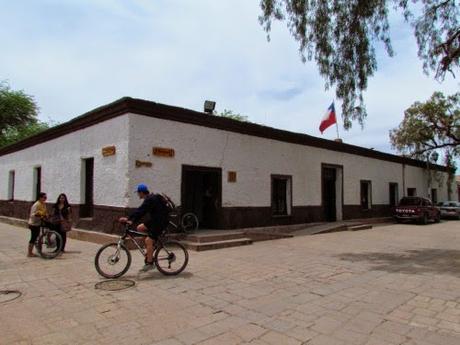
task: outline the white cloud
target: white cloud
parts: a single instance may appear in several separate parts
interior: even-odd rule
[[[318,129],[319,122],[334,96],[333,90],[325,91],[323,81],[319,76],[314,62],[301,63],[296,44],[283,23],[274,23],[271,42],[267,42],[265,33],[256,19],[260,13],[258,1],[167,0],[151,1],[74,0],[64,2],[55,0],[28,2],[1,0],[0,22],[4,23],[0,36],[3,47],[8,47],[6,53],[0,54],[0,79],[8,79],[13,88],[20,88],[35,96],[41,108],[41,117],[65,121],[101,105],[125,96],[142,98],[201,111],[205,99],[216,100],[218,110],[228,109],[249,116],[249,120],[278,128],[320,136]],[[385,57],[379,48],[379,71],[370,79],[365,101],[369,115],[363,132],[356,123],[350,132],[340,131],[346,142],[389,151],[388,130],[399,125],[405,109],[417,100],[424,101],[437,89],[449,94],[458,91],[458,82],[449,78],[441,85],[422,74],[413,37],[399,19],[394,19],[393,42],[397,56],[392,59]],[[325,134],[324,138],[335,138],[335,129],[330,128]]]

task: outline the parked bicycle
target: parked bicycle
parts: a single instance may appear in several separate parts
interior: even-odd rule
[[[169,214],[169,223],[168,227],[172,228],[172,232],[182,232],[187,234],[195,231],[198,229],[199,223],[197,216],[193,212],[188,212],[182,215],[181,216],[177,209]]]
[[[136,239],[136,237],[147,237],[146,233],[133,230],[130,224],[126,224],[124,228],[124,232],[120,237],[118,242],[111,243],[103,245],[98,251],[95,257],[95,267],[97,271],[101,276],[112,279],[120,277],[127,272],[131,264],[132,256],[125,243],[126,239],[131,240],[143,256],[146,257],[146,251]],[[176,275],[182,272],[186,268],[189,258],[187,249],[183,245],[176,241],[168,239],[164,231],[155,242],[153,261],[156,267],[163,275]]]
[[[37,251],[42,258],[48,259],[52,259],[56,257],[60,254],[62,250],[62,246],[63,242],[62,237],[57,231],[50,229],[46,223],[43,220],[40,226],[40,233],[35,243],[35,248],[36,246]]]

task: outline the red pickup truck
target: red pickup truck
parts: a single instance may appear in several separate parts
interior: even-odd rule
[[[439,222],[441,217],[440,209],[432,204],[431,200],[421,197],[403,197],[398,206],[395,207],[394,212],[394,217],[398,223],[402,222],[415,221],[421,224],[425,224],[429,221]]]

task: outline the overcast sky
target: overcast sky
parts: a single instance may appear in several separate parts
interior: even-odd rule
[[[125,96],[140,98],[201,111],[205,99],[216,101],[218,112],[228,109],[247,116],[250,121],[274,127],[331,139],[336,137],[335,128],[330,127],[322,137],[318,129],[320,120],[334,97],[333,89],[326,92],[314,62],[302,63],[298,53],[297,44],[290,35],[284,23],[274,23],[270,43],[257,19],[260,13],[259,0],[61,0],[0,0],[0,80],[7,80],[13,89],[21,89],[34,96],[40,108],[40,119],[64,122],[92,109]],[[459,81],[450,76],[441,84],[422,74],[422,63],[417,59],[416,45],[410,27],[403,22],[400,16],[392,16],[391,30],[396,57],[388,58],[379,45],[378,72],[370,79],[365,98],[368,114],[364,129],[355,123],[352,130],[346,132],[340,127],[340,133],[345,142],[392,153],[388,133],[401,122],[404,110],[417,100],[426,101],[435,90],[451,95],[459,90]],[[335,104],[340,118],[340,103]]]

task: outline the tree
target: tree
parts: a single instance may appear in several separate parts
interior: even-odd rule
[[[225,110],[217,115],[223,117],[224,117],[240,121],[244,122],[248,122],[248,118],[247,116],[235,113],[233,113],[233,111],[225,109],[223,109]]]
[[[53,126],[55,124],[40,121],[38,120],[29,122],[26,124],[15,127],[8,128],[0,137],[0,148],[6,146],[10,145],[14,143],[41,132]]]
[[[412,106],[405,111],[405,115],[403,120],[399,127],[390,131],[390,137],[393,147],[400,152],[419,158],[429,153],[441,150],[453,158],[460,157],[460,93],[446,97],[440,92],[435,92],[428,101],[423,103],[419,102],[415,102]]]
[[[30,136],[38,133],[50,127],[51,123],[42,122],[37,119],[38,108],[32,96],[26,94],[22,91],[15,91],[10,89],[9,85],[5,82],[0,82],[0,147],[6,146]]]
[[[399,127],[390,131],[390,137],[393,147],[402,153],[427,162],[427,167],[436,162],[439,152],[442,152],[444,156],[444,164],[448,167],[450,172],[448,181],[449,193],[451,193],[450,188],[452,184],[453,174],[455,167],[455,159],[460,157],[460,93],[446,97],[440,92],[435,92],[428,101],[423,103],[419,102],[415,102],[412,106],[405,111],[405,116]]]
[[[418,54],[423,63],[425,74],[435,70],[436,78],[442,80],[446,72],[458,67],[460,56],[460,44],[459,7],[458,0],[364,0],[351,0],[347,1],[333,0],[260,0],[262,14],[258,19],[269,36],[273,20],[285,20],[292,35],[299,44],[299,50],[303,62],[314,59],[318,66],[320,74],[325,80],[326,89],[335,85],[337,98],[342,100],[342,115],[345,129],[351,128],[353,121],[357,121],[362,127],[367,114],[364,102],[363,93],[367,87],[368,78],[372,76],[377,69],[377,64],[374,44],[378,41],[382,42],[389,56],[394,56],[390,38],[388,16],[391,7],[401,10],[404,17],[413,27],[419,50]],[[415,11],[421,15],[415,15]]]

